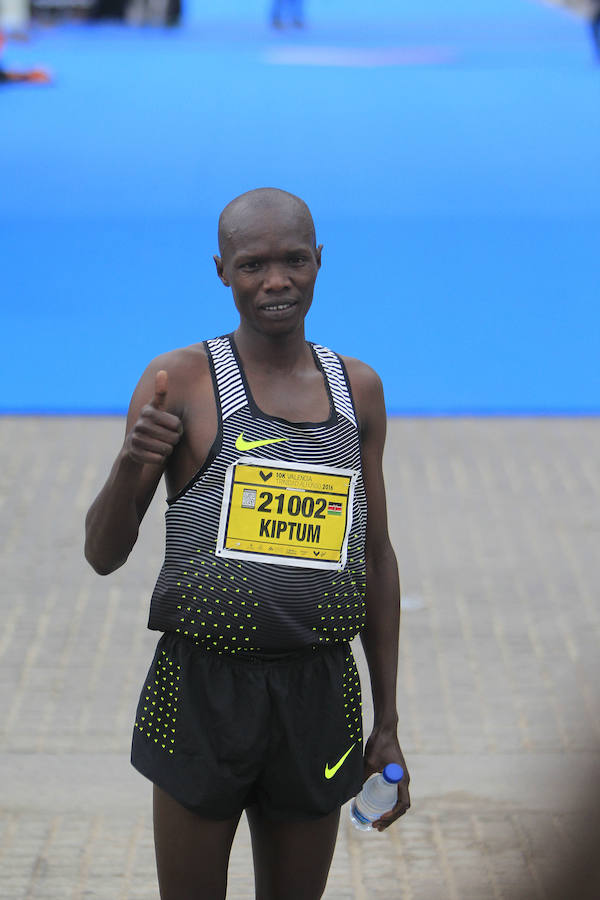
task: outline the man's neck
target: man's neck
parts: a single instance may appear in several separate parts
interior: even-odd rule
[[[288,335],[269,336],[244,328],[242,323],[234,333],[236,345],[245,367],[249,368],[285,372],[291,372],[301,366],[303,362],[312,358],[306,342],[303,328]]]

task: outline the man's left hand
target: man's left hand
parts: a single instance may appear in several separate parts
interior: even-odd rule
[[[398,784],[398,800],[394,807],[372,823],[374,829],[381,831],[385,830],[390,824],[407,812],[410,807],[409,784],[410,778],[395,730],[391,731],[375,728],[366,743],[364,757],[364,773],[365,781],[376,772],[382,772],[388,763],[396,763],[402,766],[404,773],[402,780]]]

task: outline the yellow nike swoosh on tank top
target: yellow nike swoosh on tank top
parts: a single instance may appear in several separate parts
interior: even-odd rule
[[[335,765],[331,767],[326,763],[325,770],[325,778],[330,779],[334,776],[343,764],[355,745],[355,742],[351,746]]]
[[[271,444],[289,440],[286,438],[272,438],[250,441],[246,440],[242,431],[236,440],[235,446],[238,451],[242,452],[254,449]]]

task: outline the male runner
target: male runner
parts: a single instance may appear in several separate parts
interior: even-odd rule
[[[154,782],[154,827],[159,882],[162,900],[208,900],[225,897],[229,854],[240,815],[246,809],[252,840],[257,898],[261,900],[315,900],[323,895],[335,844],[341,805],[359,791],[364,778],[393,761],[405,765],[397,737],[396,684],[400,596],[396,560],[388,537],[382,463],[386,418],[380,378],[366,365],[305,341],[304,326],[321,260],[310,213],[303,200],[277,189],[258,189],[234,199],[219,217],[218,277],[231,290],[241,319],[236,333],[161,355],[149,365],[135,390],[128,415],[125,442],[86,519],[86,557],[97,572],[107,575],[125,562],[136,541],[141,521],[164,472],[168,496],[166,555],[151,602],[149,627],[163,632],[140,697],[133,737],[132,763]],[[374,704],[374,728],[362,753],[359,677],[347,642],[360,633],[368,663]],[[376,824],[381,831],[409,809],[408,774],[399,786],[397,805]]]

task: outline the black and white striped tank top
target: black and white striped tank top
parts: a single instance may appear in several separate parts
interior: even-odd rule
[[[276,651],[350,640],[360,632],[365,617],[365,540],[367,507],[362,475],[359,431],[346,371],[339,356],[322,346],[309,343],[317,368],[322,372],[330,402],[330,417],[323,423],[294,423],[262,413],[253,400],[232,335],[204,342],[213,378],[218,415],[218,434],[205,463],[189,484],[170,501],[166,515],[166,556],[151,599],[149,628],[178,633],[208,650],[230,654],[247,652]]]

